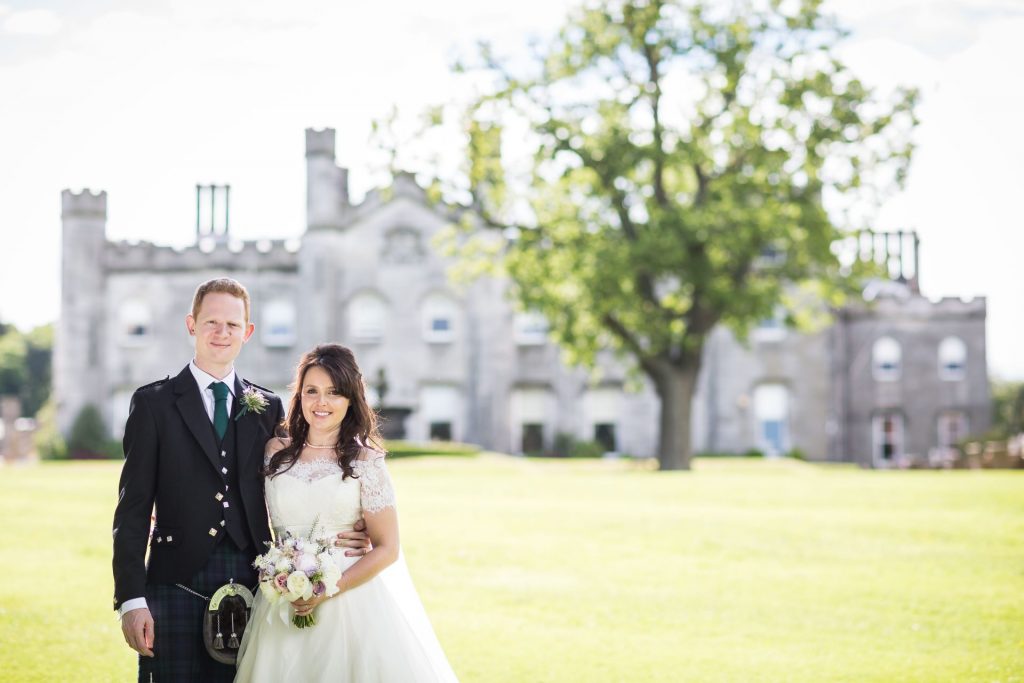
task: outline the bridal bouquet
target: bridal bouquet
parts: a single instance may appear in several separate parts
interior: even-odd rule
[[[253,566],[258,570],[261,592],[270,603],[280,605],[278,612],[286,622],[288,607],[292,601],[324,595],[330,597],[339,592],[337,585],[341,572],[330,553],[329,540],[314,540],[312,532],[308,538],[295,537],[289,531],[275,543],[267,543],[269,551],[255,559]],[[297,627],[304,628],[315,624],[313,613],[304,616],[294,615],[291,622]]]

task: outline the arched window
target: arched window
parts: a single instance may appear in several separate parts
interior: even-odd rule
[[[546,388],[514,388],[510,400],[510,416],[512,440],[511,448],[514,452],[538,455],[543,453],[553,442],[554,428],[557,423],[557,407],[554,393]]]
[[[548,321],[542,314],[532,311],[527,312],[516,312],[514,319],[514,336],[516,344],[522,346],[532,346],[546,344],[549,327]]]
[[[459,390],[452,385],[424,385],[420,391],[420,410],[427,438],[431,440],[452,441],[461,438],[461,426],[462,402]]]
[[[940,413],[937,420],[938,442],[939,447],[944,449],[956,447],[969,435],[967,414],[963,411],[951,410]]]
[[[778,342],[784,339],[787,333],[786,322],[786,309],[780,305],[774,308],[771,316],[761,320],[752,332],[752,337],[755,341],[762,342]]]
[[[129,300],[121,303],[118,316],[122,342],[126,345],[132,345],[145,344],[152,331],[152,316],[149,306],[139,300]]]
[[[423,300],[422,309],[423,334],[426,341],[432,343],[449,343],[454,341],[458,325],[459,311],[458,303],[449,296],[442,293],[436,293],[428,296]]]
[[[348,321],[349,333],[355,342],[372,343],[378,342],[383,338],[387,315],[387,305],[383,298],[373,292],[364,292],[352,297],[348,307]]]
[[[902,413],[890,411],[872,417],[873,465],[877,468],[885,468],[900,465],[903,458],[903,447],[904,423]]]
[[[938,348],[938,370],[940,379],[947,381],[958,381],[964,379],[966,372],[967,349],[965,343],[959,338],[950,336],[942,340]]]
[[[872,372],[876,381],[896,381],[900,379],[902,364],[902,354],[900,344],[891,337],[881,337],[875,341],[872,350]]]
[[[291,347],[296,341],[296,311],[293,302],[278,298],[267,303],[262,308],[262,339],[264,344],[269,347]]]
[[[621,414],[622,390],[617,387],[599,387],[585,391],[583,398],[583,411],[585,418],[585,432],[581,435],[584,440],[591,440],[600,444],[606,452],[616,452],[620,450],[618,430]]]

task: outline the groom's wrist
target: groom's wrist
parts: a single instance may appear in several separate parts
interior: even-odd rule
[[[119,616],[122,617],[129,612],[138,609],[147,609],[148,605],[145,597],[140,597],[127,600],[122,603],[119,609]]]

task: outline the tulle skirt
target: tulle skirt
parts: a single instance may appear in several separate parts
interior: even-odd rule
[[[394,683],[449,683],[457,680],[435,635],[409,576],[403,556],[398,561],[369,581],[319,605],[314,612],[315,626],[299,629],[290,622],[294,613],[289,605],[282,620],[278,605],[272,605],[257,591],[250,622],[244,634],[239,652],[236,683],[293,681],[297,682]],[[345,557],[340,551],[333,556],[343,570],[360,558]]]

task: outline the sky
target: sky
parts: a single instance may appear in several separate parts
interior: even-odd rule
[[[113,0],[31,2],[0,0],[0,319],[25,329],[57,319],[60,283],[60,191],[65,188],[108,191],[108,237],[183,246],[195,240],[195,183],[231,183],[231,234],[240,239],[298,237],[304,229],[305,193],[304,128],[335,127],[339,164],[349,167],[353,198],[386,181],[383,158],[370,144],[371,125],[395,108],[404,115],[453,99],[459,86],[449,67],[457,57],[469,55],[478,39],[489,39],[508,55],[524,49],[530,36],[549,34],[563,22],[570,0],[517,0],[514,4],[463,0],[367,2],[264,2],[257,0],[149,0],[145,3]],[[1024,379],[1024,215],[1019,209],[1024,151],[1022,68],[1024,55],[1024,0],[826,0],[825,4],[851,32],[839,54],[866,83],[885,89],[902,84],[921,88],[917,148],[905,190],[890,197],[872,215],[875,229],[916,229],[921,237],[921,288],[926,297],[988,298],[988,370],[1000,379]]]

